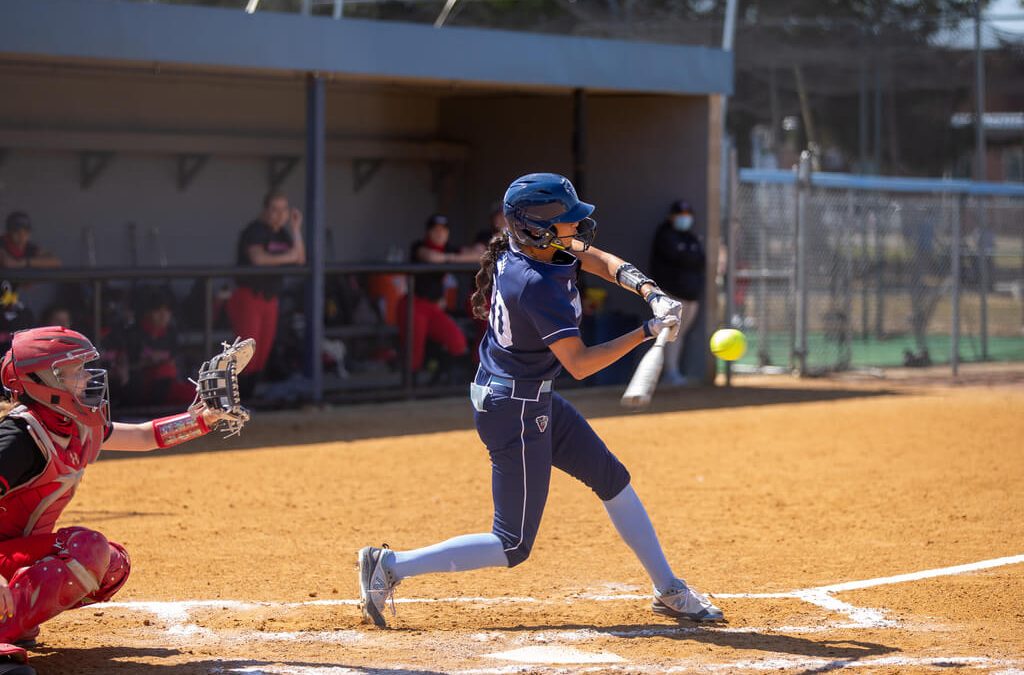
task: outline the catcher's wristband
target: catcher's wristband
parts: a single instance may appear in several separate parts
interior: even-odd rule
[[[200,437],[210,432],[210,428],[206,424],[201,414],[195,416],[189,412],[162,418],[153,421],[154,437],[159,448],[171,447]]]
[[[647,284],[657,287],[654,281],[642,272],[631,263],[624,263],[617,268],[615,275],[615,281],[622,287],[635,292],[638,294],[643,295],[641,288]]]

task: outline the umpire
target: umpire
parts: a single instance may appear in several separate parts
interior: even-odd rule
[[[679,199],[671,205],[667,218],[659,225],[653,241],[650,267],[653,278],[657,280],[663,291],[682,303],[683,307],[679,331],[679,338],[666,344],[662,383],[667,385],[682,386],[689,383],[688,379],[680,370],[680,360],[686,336],[699,311],[699,302],[704,290],[706,259],[703,244],[695,231],[695,216],[691,206],[687,201]]]

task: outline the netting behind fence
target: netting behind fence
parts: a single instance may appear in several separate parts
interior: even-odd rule
[[[1024,360],[1024,197],[982,196],[950,192],[921,193],[824,187],[808,183],[740,181],[734,199],[729,263],[732,280],[732,315],[728,322],[746,331],[752,347],[740,365],[800,370],[806,373],[862,367],[922,366],[952,361],[956,325],[959,329],[959,361]]]

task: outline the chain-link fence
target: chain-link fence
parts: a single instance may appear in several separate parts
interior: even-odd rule
[[[805,374],[854,368],[913,366],[986,360],[1024,360],[1024,187],[966,182],[870,178],[837,174],[811,174],[808,167],[804,176],[778,171],[742,171],[733,191],[729,249],[728,323],[747,332],[751,347],[739,367],[792,370]]]

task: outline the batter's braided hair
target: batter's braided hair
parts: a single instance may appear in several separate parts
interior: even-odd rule
[[[487,249],[482,256],[480,268],[475,277],[476,289],[471,298],[474,317],[485,321],[488,317],[490,299],[494,278],[494,269],[497,260],[501,254],[509,249],[509,240],[507,231],[503,231],[490,238]]]

